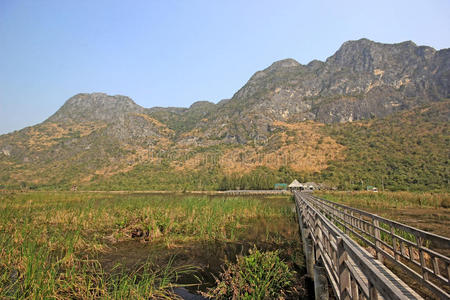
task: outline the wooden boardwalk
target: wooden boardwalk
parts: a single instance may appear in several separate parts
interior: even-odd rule
[[[422,287],[428,290],[438,299],[450,299],[450,286],[449,282],[450,274],[450,259],[443,254],[450,250],[450,239],[436,235],[359,210],[316,197],[309,193],[304,193],[296,191],[294,195],[309,276],[316,277],[315,270],[319,270],[318,265],[323,267],[337,299],[422,299],[417,293],[382,263],[388,261],[399,269],[412,280],[420,283]]]
[[[249,195],[249,196],[254,195],[291,195],[291,192],[287,190],[229,190],[222,192],[222,193],[226,195],[240,196],[244,196]]]

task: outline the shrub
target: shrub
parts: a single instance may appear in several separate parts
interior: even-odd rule
[[[280,259],[278,251],[268,252],[260,252],[255,246],[248,256],[238,257],[236,263],[227,262],[225,266],[224,271],[220,276],[220,279],[216,279],[217,287],[209,290],[205,296],[211,297],[217,299],[284,299],[286,294],[293,288],[295,275],[295,271],[290,271],[288,265]]]
[[[446,208],[450,208],[450,199],[448,198],[444,198],[446,199],[443,199],[441,203],[441,207]]]

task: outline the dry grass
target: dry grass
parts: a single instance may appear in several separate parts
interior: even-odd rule
[[[199,196],[187,196],[136,194],[36,192],[32,193],[0,193],[0,299],[68,299],[87,299],[162,298],[173,297],[172,288],[176,283],[177,273],[190,271],[189,266],[155,265],[153,261],[149,261],[134,271],[107,273],[97,259],[99,255],[111,252],[116,242],[133,240],[132,233],[140,230],[145,233],[142,242],[162,244],[169,248],[180,247],[186,242],[205,241],[238,241],[249,228],[252,220],[277,219],[284,220],[290,229],[286,228],[267,227],[265,235],[259,237],[262,241],[280,243],[297,236],[296,225],[292,217],[291,204],[286,198],[268,201],[246,198],[231,198]]]
[[[157,127],[160,132],[167,135],[173,135],[174,133],[174,131],[170,129],[164,124],[157,120],[153,118],[148,115],[144,114],[136,113],[135,115],[144,119],[151,124],[156,127]]]
[[[53,123],[45,123],[41,124],[36,127],[31,127],[25,132],[28,138],[26,144],[22,145],[30,149],[38,151],[42,151],[58,143],[60,139],[66,138],[70,138],[74,132],[75,133],[79,134],[79,137],[84,137],[99,129],[106,127],[106,124],[102,123],[90,122],[75,124],[70,124],[70,126],[64,126],[59,124]]]
[[[247,146],[230,150],[225,153],[220,159],[219,164],[227,174],[236,173],[247,173],[256,168],[261,166],[265,166],[276,170],[282,166],[288,166],[296,171],[313,172],[318,172],[328,167],[327,162],[341,157],[341,153],[344,147],[338,144],[330,137],[322,135],[321,130],[322,124],[311,122],[294,123],[274,122],[274,126],[283,130],[274,134],[264,146]]]

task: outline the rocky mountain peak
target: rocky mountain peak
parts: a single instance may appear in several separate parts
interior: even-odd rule
[[[209,101],[195,101],[189,108],[189,110],[196,109],[201,109],[208,108],[214,106],[215,106],[215,104]]]
[[[313,71],[318,69],[324,66],[325,63],[323,61],[317,60],[313,60],[307,64],[307,66],[310,70],[314,70]]]
[[[383,117],[399,111],[408,109],[445,98],[450,94],[450,51],[446,49],[437,51],[431,47],[419,46],[410,41],[393,44],[378,43],[367,39],[346,42],[331,56],[325,62],[314,60],[305,66],[292,59],[277,61],[266,69],[256,72],[244,86],[227,102],[221,108],[221,114],[213,119],[219,125],[224,124],[229,120],[236,120],[243,126],[230,129],[228,135],[239,136],[242,141],[247,137],[259,136],[269,134],[268,129],[272,121],[293,121],[314,120],[326,123],[347,122],[376,117]],[[214,131],[217,126],[210,126],[208,130]]]
[[[291,71],[303,66],[295,60],[290,58],[286,59],[284,59],[273,63],[268,67],[262,71],[258,71],[250,78],[249,82],[257,81],[261,79],[265,80],[269,79],[274,76],[278,76],[278,74],[282,73],[291,72]]]
[[[354,41],[348,41],[343,44],[333,56],[329,57],[326,61],[329,65],[333,65],[339,67],[350,68],[357,72],[367,71],[371,72],[374,68],[374,60],[383,60],[383,48],[382,44],[376,43],[371,41],[367,39],[361,39]]]
[[[417,64],[424,60],[432,57],[437,50],[430,47],[418,46],[413,42],[409,41],[393,44],[387,44],[375,42],[364,38],[359,40],[349,41],[345,42],[333,56],[329,57],[326,61],[330,65],[351,70],[355,72],[372,72],[376,69],[382,69],[390,67],[396,67],[400,61],[403,64]]]
[[[285,59],[278,61],[274,62],[270,67],[265,70],[269,71],[276,70],[286,68],[301,66],[302,65],[295,60],[291,58],[287,58],[289,59]]]
[[[134,102],[131,98],[120,95],[111,96],[103,93],[82,93],[74,96],[67,100],[63,106],[53,115],[46,122],[70,122],[93,121],[103,121],[110,122],[131,113],[143,113],[145,109]]]

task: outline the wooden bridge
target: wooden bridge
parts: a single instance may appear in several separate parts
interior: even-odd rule
[[[290,191],[286,190],[228,190],[222,192],[223,194],[237,196],[243,196],[262,195],[266,196],[275,195],[290,195],[291,193]]]
[[[426,289],[431,297],[438,299],[450,299],[450,257],[450,239],[436,235],[356,209],[316,197],[310,193],[305,193],[294,191],[297,212],[307,266],[308,273],[314,280],[316,299],[328,299],[328,286],[330,285],[337,299],[423,299],[412,287]],[[395,273],[389,269],[395,269]]]

